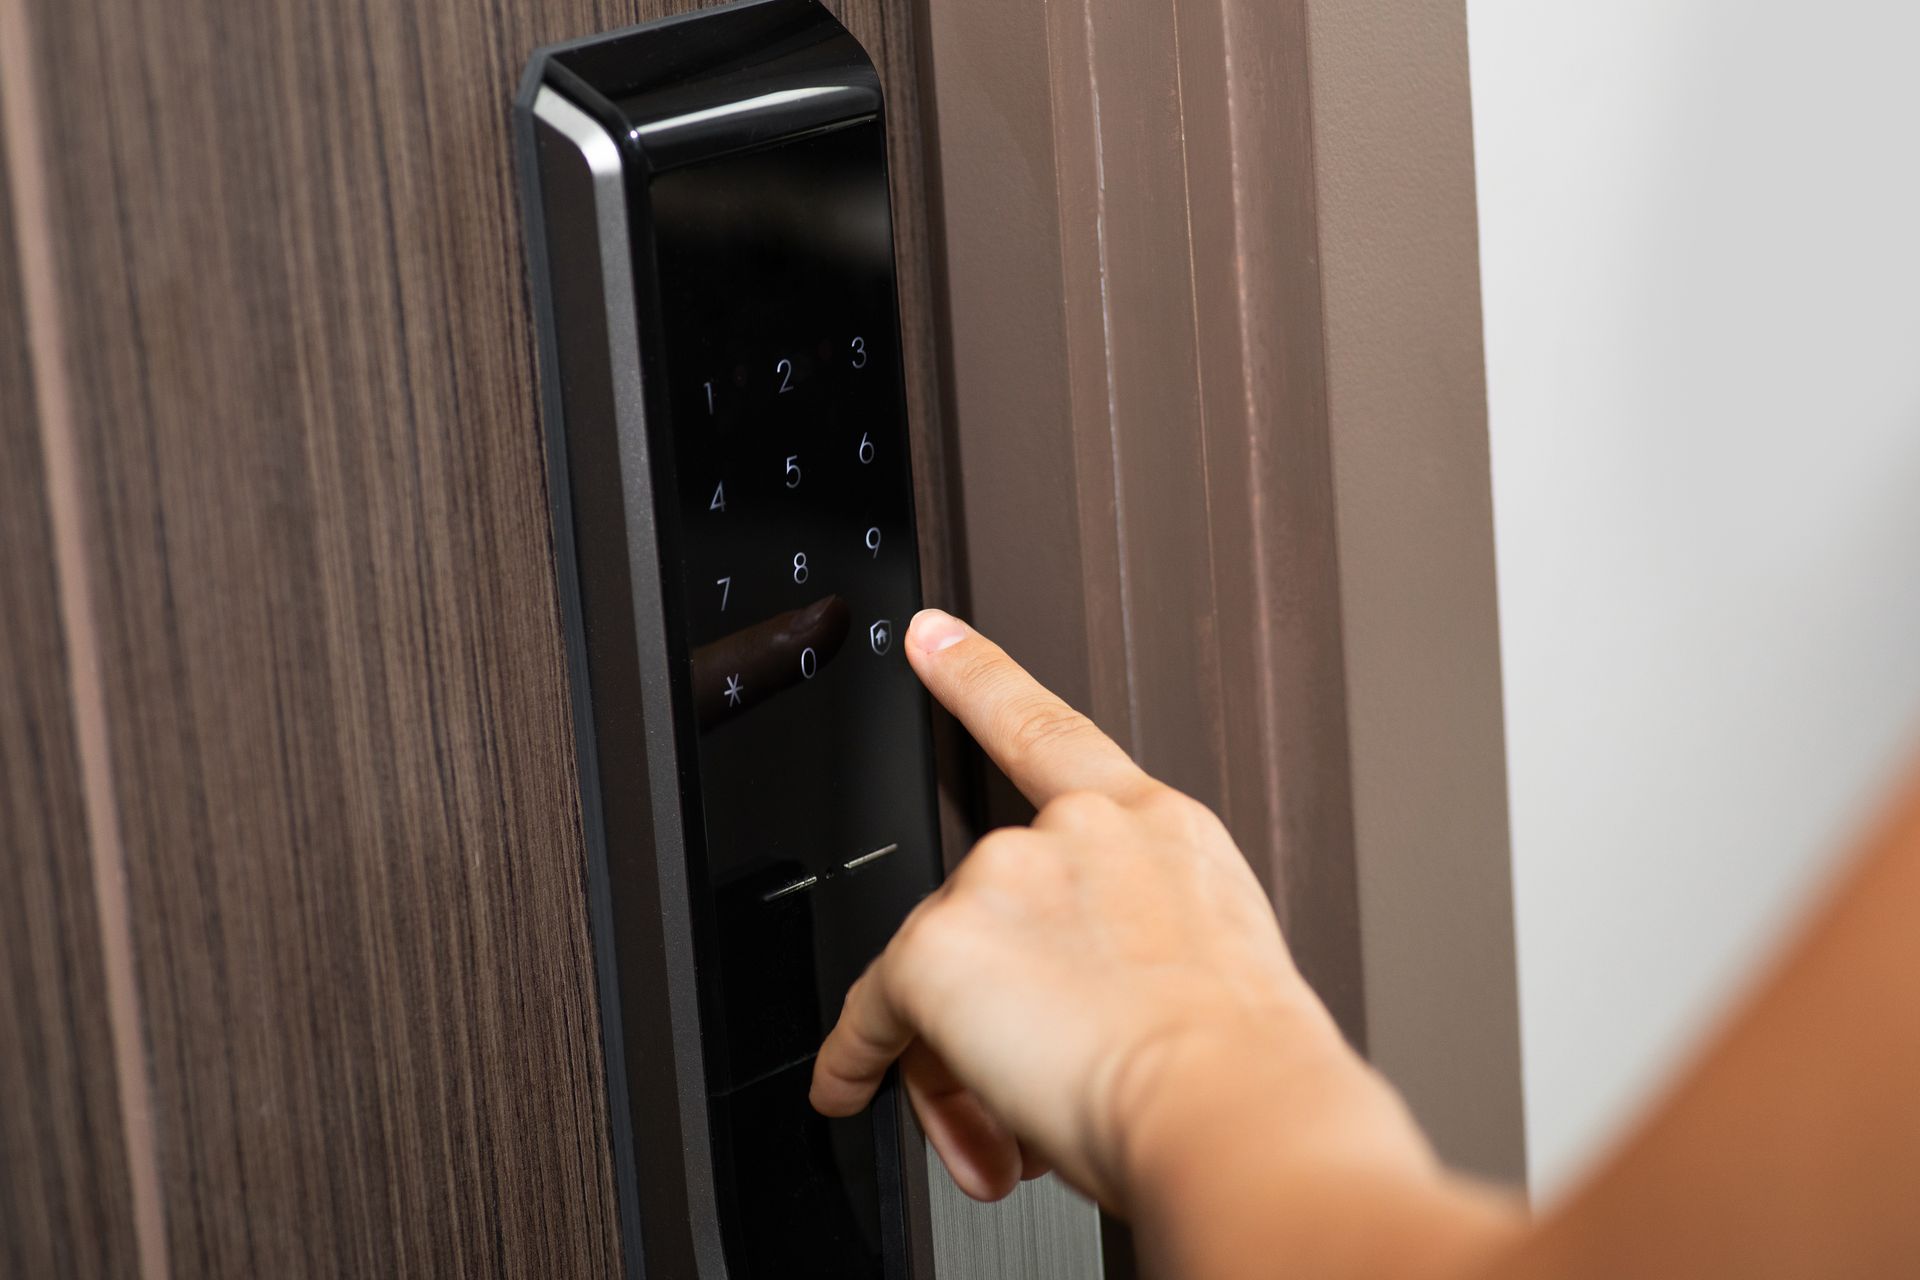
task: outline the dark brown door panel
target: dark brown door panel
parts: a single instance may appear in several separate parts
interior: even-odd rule
[[[572,754],[508,109],[526,55],[535,45],[635,22],[684,5],[553,0],[420,0],[415,4],[116,0],[4,0],[10,132],[34,137],[31,192],[56,287],[27,322],[55,326],[64,348],[59,422],[24,407],[8,353],[5,574],[51,561],[12,457],[51,431],[71,450],[106,729],[97,772],[120,831],[141,1060],[129,1076],[151,1119],[145,1172],[159,1192],[147,1243],[180,1275],[605,1275],[620,1265]],[[7,787],[23,750],[48,763],[62,789],[40,808],[6,804],[7,869],[29,871],[30,895],[0,895],[0,945],[7,948],[6,1036],[47,1036],[65,1015],[20,1002],[65,999],[83,1044],[43,1045],[0,1066],[37,1073],[6,1100],[7,1165],[37,1179],[93,1178],[56,1198],[95,1217],[12,1230],[48,1198],[16,1178],[3,1196],[8,1274],[43,1274],[45,1253],[83,1240],[98,1272],[129,1273],[137,1249],[97,975],[99,954],[72,738],[21,746],[66,707],[57,633],[20,636],[13,592],[49,589],[6,576],[8,681],[21,672],[48,701],[0,716]],[[904,6],[848,0],[841,9],[905,104],[913,101]],[[16,1166],[14,1099],[45,1097],[55,1075],[74,1096],[47,1123],[95,1126],[91,1135],[28,1132]],[[907,308],[915,407],[931,405],[924,315]],[[925,293],[917,195],[901,221],[910,299]],[[919,186],[911,130],[903,130],[896,197]],[[65,955],[78,976],[39,977]],[[49,940],[12,916],[45,917]]]

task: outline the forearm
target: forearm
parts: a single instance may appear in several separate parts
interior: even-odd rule
[[[1920,773],[1902,800],[1790,950],[1639,1128],[1494,1276],[1583,1278],[1737,1276],[1743,1279],[1920,1276],[1920,946]]]
[[[1532,1228],[1516,1205],[1438,1169],[1391,1092],[1341,1049],[1295,1028],[1257,1050],[1211,1051],[1158,1067],[1141,1093],[1123,1183],[1143,1249],[1160,1275],[1225,1280],[1249,1276],[1418,1280],[1525,1277],[1868,1276],[1911,1274],[1920,1255],[1920,1101],[1920,1020],[1911,997],[1920,968],[1920,935],[1911,922],[1920,894],[1920,777],[1792,952],[1641,1129],[1585,1187]]]
[[[1216,1280],[1285,1275],[1320,1280],[1433,1280],[1477,1274],[1527,1229],[1519,1203],[1446,1172],[1433,1157],[1395,1094],[1342,1046],[1300,1045],[1297,1040],[1253,1052],[1247,1044],[1183,1050],[1185,1060],[1159,1064],[1152,1099],[1143,1101],[1124,1158],[1128,1206],[1150,1274]]]

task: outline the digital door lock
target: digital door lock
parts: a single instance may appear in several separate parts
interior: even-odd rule
[[[899,632],[920,602],[887,171],[885,110],[877,74],[855,40],[815,0],[753,0],[536,52],[515,112],[540,339],[556,549],[568,643],[622,1231],[630,1275],[906,1277],[914,1222],[903,1193],[905,1149],[891,1088],[866,1116],[828,1122],[807,1106],[812,1057],[851,982],[940,875],[928,705],[900,650]]]

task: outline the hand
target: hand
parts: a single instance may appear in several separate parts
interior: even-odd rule
[[[925,1131],[961,1188],[978,1199],[997,1199],[1051,1163],[1074,1185],[1122,1211],[1137,1175],[1138,1135],[1154,1112],[1169,1117],[1250,1062],[1269,1079],[1273,1071],[1366,1073],[1294,968],[1262,889],[1222,824],[1207,808],[1149,777],[1099,729],[1033,680],[999,648],[948,614],[927,610],[913,619],[904,648],[917,674],[1040,811],[1030,828],[1001,828],[979,842],[941,889],[922,903],[852,990],[816,1061],[811,1099],[827,1115],[848,1115],[864,1107],[895,1060]]]

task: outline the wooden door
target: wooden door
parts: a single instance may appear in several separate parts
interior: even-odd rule
[[[6,222],[0,224],[0,801],[0,1138],[0,1269],[19,1275],[599,1275],[619,1267],[602,1062],[509,119],[509,100],[532,47],[688,7],[654,0],[270,0],[0,0]],[[910,12],[900,0],[843,0],[834,6],[879,64],[896,116],[893,162],[910,387],[921,451],[923,525],[943,527]],[[936,535],[925,568],[936,598],[948,577]]]
[[[690,6],[678,0],[0,0],[0,886],[0,1268],[11,1274],[609,1273],[618,1266],[602,1067],[507,107],[533,46]],[[1161,772],[1221,809],[1270,885],[1307,970],[1457,1158],[1493,1174],[1519,1170],[1517,1054],[1460,6],[1069,0],[830,0],[879,65],[891,102],[894,191],[927,595],[971,613]],[[1086,1275],[1097,1257],[1090,1209],[1043,1185],[992,1212],[964,1204],[936,1169],[929,1181],[942,1274]],[[963,850],[970,813],[948,806],[949,854]]]

